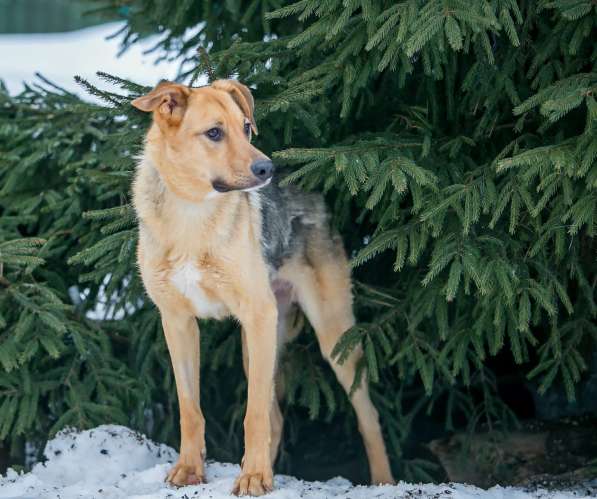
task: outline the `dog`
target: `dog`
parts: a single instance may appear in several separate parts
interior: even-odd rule
[[[293,322],[298,305],[314,328],[323,356],[327,359],[344,389],[349,392],[362,351],[356,349],[342,365],[331,359],[331,351],[342,334],[354,324],[350,271],[340,236],[331,227],[321,196],[278,187],[273,180],[274,166],[270,158],[251,144],[251,136],[258,132],[254,117],[254,101],[249,88],[235,80],[218,80],[205,87],[193,88],[163,81],[149,93],[133,100],[131,104],[141,111],[153,113],[153,121],[147,133],[133,184],[133,203],[139,220],[138,267],[148,295],[158,308],[173,367],[180,409],[181,442],[179,459],[165,479],[176,486],[204,482],[205,422],[199,404],[199,333],[196,318],[236,317],[242,325],[243,364],[248,380],[248,396],[244,427],[244,454],[240,474],[232,489],[235,495],[261,495],[273,489],[273,468],[284,424],[274,388],[277,355],[284,343],[297,334]],[[371,401],[366,383],[361,383],[351,397],[367,453],[372,483],[394,483],[376,410]]]

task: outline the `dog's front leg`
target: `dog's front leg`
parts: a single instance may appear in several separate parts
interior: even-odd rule
[[[239,318],[246,332],[246,342],[248,357],[248,390],[247,409],[244,422],[245,438],[245,452],[242,463],[242,470],[234,486],[233,493],[240,495],[248,495],[259,496],[273,489],[273,475],[270,454],[271,433],[270,414],[273,397],[273,382],[276,354],[276,334],[277,312],[274,295],[260,301],[255,300],[244,314]]]
[[[180,416],[181,438],[180,456],[178,461],[170,471],[167,477],[167,481],[179,486],[200,483],[204,482],[205,434],[205,422],[199,404],[199,333],[195,317],[176,311],[161,310],[162,323],[174,371],[179,403]]]

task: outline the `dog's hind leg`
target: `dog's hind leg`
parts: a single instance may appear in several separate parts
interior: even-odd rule
[[[281,273],[294,284],[299,303],[315,331],[323,355],[330,364],[343,388],[349,393],[354,379],[357,363],[362,355],[361,349],[355,349],[341,365],[331,358],[332,350],[342,334],[354,324],[350,276],[348,264],[340,243],[320,239],[321,248],[308,248],[305,261],[297,258],[287,264]],[[377,411],[371,402],[366,381],[362,381],[351,397],[351,401],[356,413],[359,430],[362,436],[369,462],[371,481],[376,484],[394,483],[382,434]]]

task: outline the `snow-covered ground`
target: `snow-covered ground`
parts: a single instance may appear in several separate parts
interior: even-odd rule
[[[5,477],[0,477],[0,498],[41,499],[89,499],[96,498],[117,499],[126,498],[143,499],[188,498],[201,497],[213,499],[228,498],[239,469],[239,465],[208,462],[206,469],[207,484],[175,488],[164,483],[166,472],[177,456],[176,452],[163,444],[157,444],[123,426],[105,425],[92,430],[80,432],[70,431],[62,432],[47,444],[45,451],[47,462],[35,464],[31,472],[22,474],[9,469]],[[275,490],[266,497],[273,499],[323,498],[380,499],[409,498],[492,499],[524,499],[537,498],[566,499],[596,496],[597,487],[587,487],[566,491],[550,492],[543,490],[528,493],[520,489],[496,487],[486,490],[467,485],[453,484],[436,485],[399,483],[395,486],[353,486],[347,479],[337,478],[324,482],[306,482],[289,476],[275,475]]]
[[[161,79],[171,79],[175,77],[178,69],[178,62],[164,61],[158,65],[153,64],[159,53],[143,54],[157,41],[154,36],[134,45],[118,58],[121,37],[108,38],[123,27],[124,22],[114,22],[101,25],[65,33],[19,34],[0,34],[0,77],[6,84],[10,93],[14,94],[22,90],[24,82],[36,81],[35,73],[39,72],[48,79],[72,92],[88,98],[73,79],[75,75],[79,75],[96,85],[102,82],[96,75],[97,70],[129,79],[141,84],[154,85]]]

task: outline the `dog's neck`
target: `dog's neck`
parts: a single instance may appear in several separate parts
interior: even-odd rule
[[[196,242],[198,234],[210,234],[210,241],[217,242],[219,233],[223,238],[232,231],[237,219],[238,210],[242,205],[253,193],[235,192],[208,194],[201,202],[191,202],[180,197],[168,189],[158,170],[150,158],[143,156],[138,165],[134,186],[135,205],[142,227],[150,232],[153,238],[160,241],[167,247],[171,246],[170,241],[182,242],[188,239]]]

